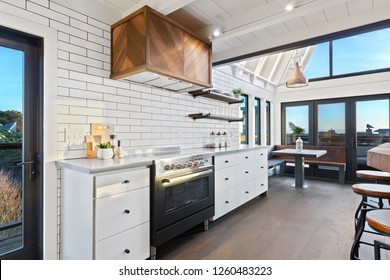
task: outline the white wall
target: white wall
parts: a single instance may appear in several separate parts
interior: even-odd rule
[[[202,147],[211,131],[227,131],[233,133],[233,140],[237,145],[239,138],[239,124],[215,120],[192,120],[187,114],[199,112],[211,112],[215,107],[228,108],[240,106],[200,97],[195,99],[189,93],[178,93],[161,89],[109,79],[110,69],[110,25],[116,16],[115,12],[96,4],[87,10],[86,1],[52,0],[0,0],[0,9],[4,14],[0,19],[0,24],[43,37],[45,52],[45,113],[44,140],[46,144],[45,159],[47,170],[45,174],[45,193],[44,198],[45,210],[44,258],[49,259],[59,258],[59,251],[61,208],[61,197],[60,174],[55,171],[54,160],[75,157],[84,157],[85,151],[82,145],[75,145],[66,139],[66,130],[74,128],[90,132],[90,123],[98,122],[115,124],[116,133],[124,148],[134,148],[158,145],[179,145],[184,148]],[[242,86],[250,95],[261,95],[261,89],[244,81],[237,81],[229,74],[220,70],[213,70],[213,85],[229,91],[237,85]]]

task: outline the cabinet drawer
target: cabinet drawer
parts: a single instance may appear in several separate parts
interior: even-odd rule
[[[220,191],[226,191],[226,190],[235,186],[238,177],[235,171],[236,170],[238,166],[231,166],[233,167],[228,167],[223,169],[219,169],[215,171],[215,188],[216,192]]]
[[[239,157],[237,153],[232,154],[222,155],[215,156],[214,161],[215,169],[219,169],[228,167],[232,166],[237,165],[239,164],[238,159],[239,161]]]
[[[149,257],[150,247],[150,223],[148,222],[141,225],[131,229],[125,231],[111,237],[95,243],[95,259],[100,260],[143,260]]]
[[[143,168],[141,169],[133,170],[129,170],[120,172],[97,176],[95,178],[96,194],[96,198],[100,198],[102,197],[116,194],[143,187],[150,186],[150,175],[149,168]]]
[[[150,220],[149,209],[150,202],[149,195],[149,187],[144,188],[101,198],[95,200],[96,207],[95,222],[95,240],[98,241],[133,227]]]
[[[268,174],[265,174],[261,176],[255,178],[254,183],[254,191],[256,195],[260,195],[260,194],[265,192],[268,191]]]
[[[237,189],[229,189],[229,190],[219,193],[215,198],[215,215],[213,218],[214,220],[222,216],[237,207],[238,203],[238,193]]]

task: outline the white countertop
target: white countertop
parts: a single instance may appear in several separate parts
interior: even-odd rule
[[[161,158],[166,158],[182,156],[197,155],[205,154],[214,155],[233,153],[255,149],[266,148],[266,146],[259,146],[239,145],[241,146],[217,148],[201,148],[183,149],[177,154],[161,155],[157,156],[149,155],[146,156],[142,155],[130,155],[126,156],[122,159],[111,159],[105,160],[94,158],[90,158],[70,159],[57,161],[57,166],[64,168],[69,168],[78,171],[91,174],[102,172],[118,170],[121,169],[153,165],[153,160]]]

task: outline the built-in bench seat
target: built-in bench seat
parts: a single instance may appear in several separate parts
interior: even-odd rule
[[[346,160],[346,147],[320,146],[309,146],[305,145],[303,149],[327,150],[326,154],[320,157],[316,158],[305,158],[304,160],[305,164],[314,165],[318,165],[331,166],[338,167],[339,171],[339,183],[343,184],[345,180]],[[282,160],[288,163],[294,163],[296,159],[292,156],[273,155],[275,156],[271,160]],[[295,146],[291,145],[275,145],[273,150],[290,149],[295,149]]]
[[[275,168],[279,166],[280,170],[279,172],[279,176],[282,176],[284,173],[284,169],[286,162],[286,160],[282,159],[273,158],[269,158],[268,161],[268,169]]]

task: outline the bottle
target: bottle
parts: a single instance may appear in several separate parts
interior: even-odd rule
[[[124,153],[122,147],[120,145],[120,140],[118,140],[118,142],[116,152],[116,157],[118,158],[122,158],[124,157]]]
[[[299,136],[298,139],[296,141],[296,150],[298,151],[302,151],[303,147],[303,141]]]
[[[115,148],[115,135],[110,135],[110,142],[113,154],[112,158],[115,158],[116,157]]]
[[[216,136],[214,132],[212,131],[209,137],[209,138],[207,146],[209,148],[215,148],[215,138]]]
[[[224,131],[222,135],[223,137],[223,145],[224,147],[228,147],[228,134],[225,132]]]
[[[218,132],[215,138],[216,140],[215,139],[215,144],[216,148],[221,148],[222,144],[221,143],[221,134],[222,133]]]
[[[230,147],[231,145],[231,138],[230,134],[227,133],[226,139],[227,147]]]

